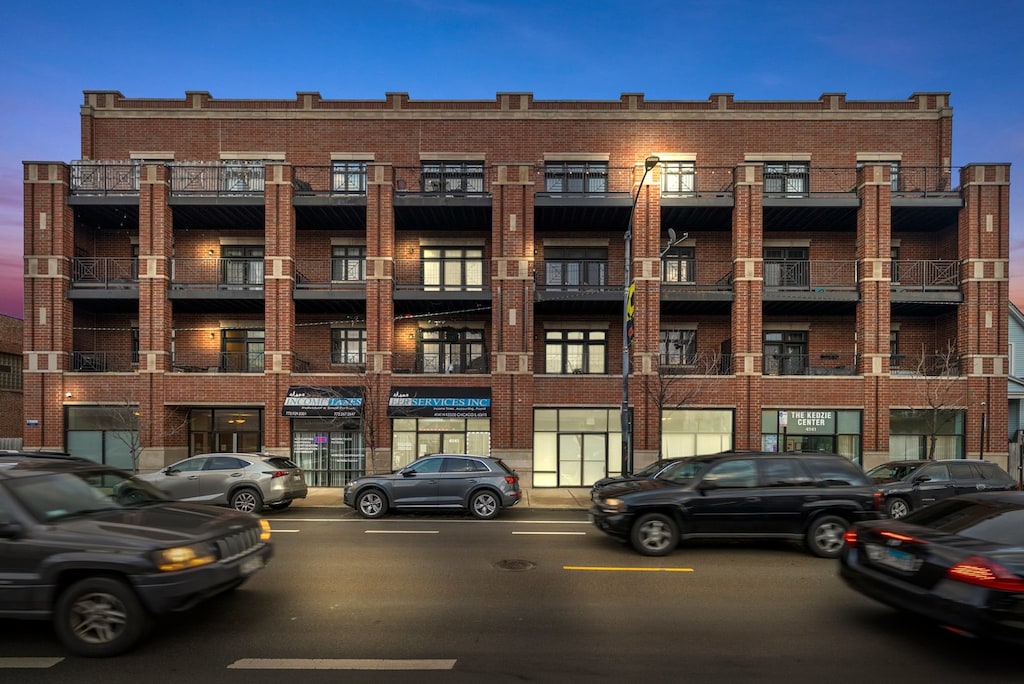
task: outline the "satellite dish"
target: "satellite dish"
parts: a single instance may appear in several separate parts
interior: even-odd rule
[[[676,240],[676,233],[673,228],[669,228],[668,231],[669,241],[668,241],[670,246],[674,244]]]

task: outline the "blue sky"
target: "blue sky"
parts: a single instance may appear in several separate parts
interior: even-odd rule
[[[83,90],[116,89],[128,97],[183,98],[186,91],[207,91],[217,98],[294,98],[299,91],[318,91],[327,99],[383,99],[386,92],[406,92],[414,99],[493,99],[497,92],[532,92],[537,99],[617,100],[623,92],[642,92],[650,100],[704,100],[713,93],[733,93],[738,100],[816,100],[823,92],[846,92],[848,99],[905,99],[915,92],[950,91],[953,110],[953,163],[1011,163],[1011,293],[1018,306],[1024,304],[1024,190],[1018,174],[1024,173],[1024,51],[1020,38],[1024,7],[1018,0],[949,0],[771,1],[738,0],[612,1],[473,0],[281,1],[147,3],[101,0],[90,3],[8,3],[0,27],[2,102],[0,109],[0,245],[0,313],[22,317],[23,229],[22,161],[69,161],[80,157],[80,108]]]

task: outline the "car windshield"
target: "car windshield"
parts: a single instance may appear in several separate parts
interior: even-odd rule
[[[65,473],[51,473],[37,476],[11,479],[6,483],[13,496],[40,522],[51,522],[58,519],[91,514],[97,512],[136,507],[167,500],[165,495],[148,483],[113,471],[102,470],[98,471],[80,471]]]
[[[670,482],[676,484],[684,484],[692,481],[705,471],[709,465],[707,461],[689,459],[685,459],[676,462],[667,467],[658,475],[656,479]]]
[[[900,521],[934,529],[944,532],[1010,546],[1024,546],[1024,506],[997,500],[980,501],[954,498],[944,500],[916,511],[905,517]]]
[[[876,467],[867,472],[867,476],[875,483],[893,482],[903,479],[922,466],[919,464],[888,463]]]
[[[657,474],[666,465],[667,461],[663,460],[659,460],[633,473],[633,477],[638,477],[642,478],[651,477]]]

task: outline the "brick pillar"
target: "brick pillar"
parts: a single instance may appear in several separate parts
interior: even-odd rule
[[[295,230],[295,214],[293,202],[292,167],[285,163],[268,163],[266,167],[265,190],[265,263],[264,272],[265,316],[265,371],[268,382],[265,383],[263,400],[265,407],[263,443],[268,448],[287,448],[290,443],[289,419],[281,415],[281,409],[291,381],[290,375],[294,368],[295,308],[292,294],[294,286]]]
[[[138,380],[135,384],[136,396],[131,400],[139,404],[139,443],[144,448],[139,465],[141,471],[146,472],[163,466],[167,460],[165,456],[171,433],[180,419],[169,416],[165,407],[165,375],[171,368],[171,331],[173,327],[173,310],[167,295],[171,259],[173,255],[173,232],[172,215],[167,201],[169,194],[169,168],[163,164],[144,164],[140,170],[139,195],[139,250],[138,269],[139,291],[139,349]]]
[[[856,252],[860,298],[856,311],[856,323],[858,359],[858,373],[864,377],[863,388],[862,451],[865,464],[887,459],[891,395],[890,363],[891,299],[891,172],[889,162],[865,165],[858,171],[857,189],[861,204],[857,216]]]
[[[658,379],[658,361],[660,333],[660,296],[661,266],[660,253],[662,246],[660,211],[660,167],[655,167],[647,175],[642,186],[633,191],[638,193],[632,225],[632,260],[631,275],[636,287],[634,295],[634,337],[631,349],[631,368],[629,396],[633,411],[633,465],[652,462],[660,452],[661,426],[660,406],[656,400]],[[633,168],[637,183],[644,174],[644,165]]]
[[[963,372],[968,376],[966,442],[965,451],[969,458],[978,456],[981,448],[985,458],[1005,464],[1008,455],[1007,438],[1008,307],[1009,211],[1009,165],[968,165],[961,170],[960,183],[965,205],[959,215],[958,246],[964,303],[958,310],[957,337]],[[983,446],[981,430],[983,418],[986,423]]]
[[[763,164],[741,164],[735,168],[734,208],[732,218],[733,285],[734,297],[731,325],[732,371],[736,377],[735,447],[741,449],[761,449],[761,418],[763,335],[762,331],[763,251]]]
[[[70,275],[70,259],[74,252],[73,242],[74,226],[73,213],[67,205],[69,168],[61,162],[43,163],[31,162],[24,165],[24,217],[25,301],[23,382],[24,416],[23,443],[26,448],[63,450],[65,392],[76,390],[72,385],[65,386],[63,372],[68,366],[68,357],[72,347],[73,311],[66,294]]]
[[[523,473],[532,470],[533,426],[533,360],[534,300],[533,275],[535,242],[534,229],[534,187],[533,168],[529,165],[498,165],[491,168],[492,218],[490,249],[490,276],[492,299],[491,333],[487,342],[490,353],[491,393],[491,433],[492,453]]]
[[[387,414],[387,405],[391,387],[395,330],[393,301],[395,266],[394,191],[394,168],[389,164],[370,164],[368,168],[366,228],[367,267],[365,324],[367,333],[367,349],[366,370],[363,383],[364,399],[363,420],[372,422],[373,428],[363,434],[372,434],[376,444],[367,444],[367,472],[389,472],[391,468],[390,450],[391,442],[390,420]]]

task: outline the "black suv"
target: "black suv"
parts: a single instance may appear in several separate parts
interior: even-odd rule
[[[844,532],[853,522],[880,518],[882,498],[860,467],[842,455],[818,452],[729,452],[683,459],[668,475],[608,485],[600,489],[589,513],[590,521],[613,538],[630,542],[636,551],[647,556],[663,556],[673,551],[681,540],[775,538],[803,541],[811,552],[819,557],[836,558],[842,549]]]
[[[952,496],[980,491],[1007,491],[1020,489],[1019,483],[996,463],[982,460],[901,460],[882,464],[868,471],[867,476],[879,486],[885,501],[885,510],[890,518],[901,518],[914,510]]]
[[[145,636],[155,616],[190,608],[210,596],[236,588],[265,565],[272,554],[269,525],[256,515],[207,505],[171,501],[156,488],[124,472],[84,459],[51,454],[0,452],[0,618],[52,619],[58,637],[70,652],[83,656],[111,656],[128,650]]]

